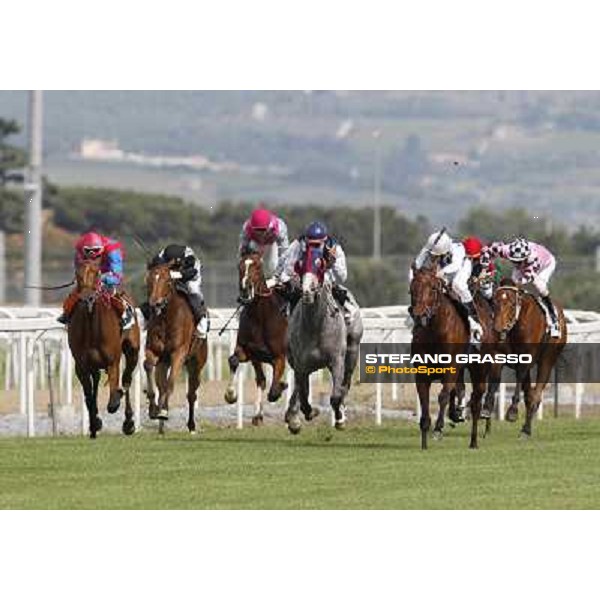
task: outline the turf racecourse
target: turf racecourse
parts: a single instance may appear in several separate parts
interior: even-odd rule
[[[468,427],[451,430],[442,442],[431,441],[429,452],[419,450],[418,426],[408,423],[393,423],[382,427],[351,425],[346,432],[337,432],[322,424],[306,426],[298,437],[291,437],[282,426],[239,430],[208,428],[195,438],[183,433],[168,433],[163,440],[148,430],[131,438],[105,435],[94,441],[82,438],[0,439],[0,508],[123,509],[326,509],[503,509],[600,508],[600,420],[547,419],[535,424],[535,438],[526,442],[518,439],[518,426],[495,422],[493,436],[481,442],[480,451],[468,450]]]

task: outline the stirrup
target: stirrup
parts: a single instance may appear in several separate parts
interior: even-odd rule
[[[64,325],[68,325],[69,323],[69,316],[64,312],[55,320],[60,323]]]
[[[561,328],[559,323],[557,322],[553,322],[550,326],[550,333],[552,338],[560,338],[561,334]]]

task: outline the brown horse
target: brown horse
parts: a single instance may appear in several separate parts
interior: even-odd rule
[[[168,420],[169,400],[173,393],[176,380],[185,364],[188,376],[187,400],[188,404],[188,417],[187,426],[190,433],[194,434],[196,430],[194,412],[202,369],[207,361],[207,340],[197,337],[193,312],[184,293],[177,290],[176,282],[171,276],[171,264],[161,264],[148,269],[146,277],[148,304],[150,312],[147,330],[144,367],[147,377],[147,397],[149,401],[149,418],[159,420],[159,432],[164,434],[164,422]],[[156,403],[154,376],[155,368],[159,397]]]
[[[125,418],[122,428],[123,433],[130,435],[134,433],[135,429],[129,391],[132,381],[132,375],[137,365],[140,346],[140,333],[137,321],[130,330],[121,332],[119,315],[114,306],[116,299],[100,291],[98,285],[100,270],[99,261],[83,261],[76,269],[76,280],[79,299],[72,312],[68,329],[69,345],[74,358],[76,374],[82,386],[89,417],[90,438],[96,438],[96,433],[102,429],[102,421],[98,415],[97,396],[101,370],[107,371],[110,394],[107,409],[109,413],[116,413],[120,406],[120,400],[124,394],[126,399]],[[120,364],[122,353],[125,357],[125,367],[120,388]]]
[[[434,437],[441,438],[443,433],[445,411],[452,395],[459,392],[462,379],[462,365],[457,363],[457,355],[470,353],[470,336],[466,319],[461,316],[455,302],[447,295],[444,282],[437,276],[437,265],[430,268],[416,270],[410,287],[411,299],[411,313],[415,323],[411,348],[411,354],[448,354],[453,358],[448,364],[444,364],[445,371],[443,375],[429,375],[421,373],[416,374],[416,385],[421,407],[420,429],[422,450],[427,448],[427,438],[431,423],[429,403],[430,388],[433,381],[441,379],[442,389],[438,397],[439,411],[434,430]],[[470,448],[478,448],[478,422],[481,406],[481,399],[485,391],[488,366],[484,364],[468,365],[473,389],[470,401],[472,423]],[[481,352],[487,352],[490,344],[491,326],[491,315],[479,310],[479,315],[484,331],[481,346]]]
[[[276,402],[287,387],[283,379],[286,362],[287,346],[287,320],[284,310],[284,300],[276,293],[267,287],[263,271],[261,254],[251,253],[242,257],[239,264],[239,281],[240,299],[244,307],[240,315],[236,346],[233,354],[229,357],[230,379],[224,399],[231,404],[236,402],[235,375],[240,363],[251,361],[254,369],[257,387],[263,392],[266,387],[266,378],[261,363],[271,364],[273,368],[273,377],[268,396],[268,402]],[[255,426],[263,422],[261,393],[252,422]]]
[[[560,306],[556,306],[557,313],[562,335],[558,338],[549,337],[546,314],[534,296],[518,287],[510,285],[503,285],[494,292],[494,327],[500,336],[500,342],[514,354],[532,354],[532,364],[519,364],[517,368],[517,390],[522,386],[525,395],[526,411],[526,419],[521,431],[522,435],[529,437],[532,432],[532,419],[537,410],[552,371],[567,341],[567,329],[563,311]],[[506,414],[506,420],[513,422],[518,419],[518,390]],[[532,388],[531,369],[537,365],[536,383]]]

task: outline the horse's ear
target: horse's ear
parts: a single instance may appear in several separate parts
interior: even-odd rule
[[[500,286],[512,286],[513,284],[512,280],[508,277],[503,277],[500,282]]]

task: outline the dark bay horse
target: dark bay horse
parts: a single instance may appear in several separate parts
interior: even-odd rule
[[[318,409],[312,407],[309,401],[309,374],[327,367],[331,375],[332,383],[330,402],[333,411],[336,429],[343,430],[346,424],[345,399],[350,389],[352,377],[358,359],[359,345],[364,330],[359,310],[347,326],[342,309],[333,297],[331,284],[325,280],[325,269],[322,249],[309,247],[303,265],[301,265],[299,275],[301,279],[302,297],[292,312],[288,335],[288,360],[294,371],[295,386],[285,418],[290,432],[294,434],[299,433],[301,426],[299,410],[308,422],[318,416]]]
[[[147,378],[147,395],[149,402],[149,418],[159,420],[159,432],[164,434],[164,422],[168,420],[169,400],[174,390],[175,382],[185,364],[188,376],[187,398],[188,404],[188,417],[187,426],[190,433],[196,433],[196,426],[194,413],[201,372],[207,360],[207,340],[197,337],[193,313],[185,294],[176,288],[176,280],[172,278],[170,264],[161,264],[148,269],[146,276],[147,297],[150,314],[148,323],[144,367]],[[159,394],[157,403],[156,398],[154,376],[156,368],[156,384]]]
[[[140,346],[140,333],[137,321],[129,330],[122,332],[120,325],[120,316],[115,305],[115,298],[99,290],[99,282],[100,268],[99,261],[82,261],[76,269],[77,290],[79,294],[79,299],[72,312],[68,329],[68,341],[74,359],[76,374],[82,386],[89,417],[90,438],[96,438],[96,433],[102,429],[102,421],[98,415],[97,399],[101,370],[107,371],[110,393],[107,409],[109,413],[116,413],[120,406],[120,401],[124,394],[126,401],[124,422],[122,428],[123,433],[130,435],[135,432],[135,427],[129,392],[134,371],[137,365]],[[125,367],[120,388],[120,363],[122,354],[125,356]]]
[[[441,438],[443,433],[445,412],[452,395],[458,393],[462,380],[462,365],[457,363],[456,356],[460,354],[468,354],[474,350],[469,344],[470,336],[466,319],[462,317],[456,303],[447,295],[444,282],[437,276],[437,265],[431,267],[414,271],[414,277],[410,287],[412,316],[415,322],[411,347],[411,354],[429,354],[434,353],[451,355],[453,361],[442,366],[447,370],[441,375],[429,375],[422,373],[416,374],[416,386],[419,397],[421,410],[420,424],[422,449],[426,449],[428,433],[431,426],[430,409],[430,388],[433,381],[441,379],[442,389],[438,398],[439,410],[434,429],[434,437]],[[482,398],[486,388],[486,380],[489,366],[485,364],[468,365],[473,389],[470,401],[472,429],[471,433],[470,448],[478,448],[478,422]],[[488,352],[491,340],[491,314],[482,311],[478,305],[480,319],[483,327],[481,351]]]
[[[511,285],[503,285],[494,292],[494,328],[500,336],[500,343],[504,351],[519,354],[532,354],[533,364],[521,364],[516,367],[517,385],[516,390],[506,415],[507,420],[513,422],[518,418],[519,391],[522,387],[525,396],[526,410],[526,419],[521,431],[523,436],[529,437],[532,432],[532,419],[536,412],[553,369],[567,341],[567,327],[562,307],[556,306],[561,333],[560,338],[553,338],[549,335],[546,314],[535,297],[521,288]],[[500,380],[500,370],[496,367],[497,373],[495,379],[494,388],[489,391],[494,393]],[[531,370],[535,366],[537,367],[535,388],[532,385]],[[491,400],[493,404],[493,394]]]
[[[225,395],[225,401],[233,405],[237,400],[235,377],[239,364],[250,361],[254,369],[257,387],[263,392],[266,387],[266,378],[263,370],[262,363],[270,364],[273,368],[272,382],[268,395],[268,402],[276,402],[288,386],[283,380],[286,362],[288,326],[284,301],[277,293],[267,287],[263,271],[262,259],[260,253],[249,253],[241,258],[239,265],[239,284],[240,300],[243,306],[240,316],[235,351],[229,358],[230,378]],[[256,412],[252,420],[253,425],[259,425],[263,422],[262,393],[257,402]]]

